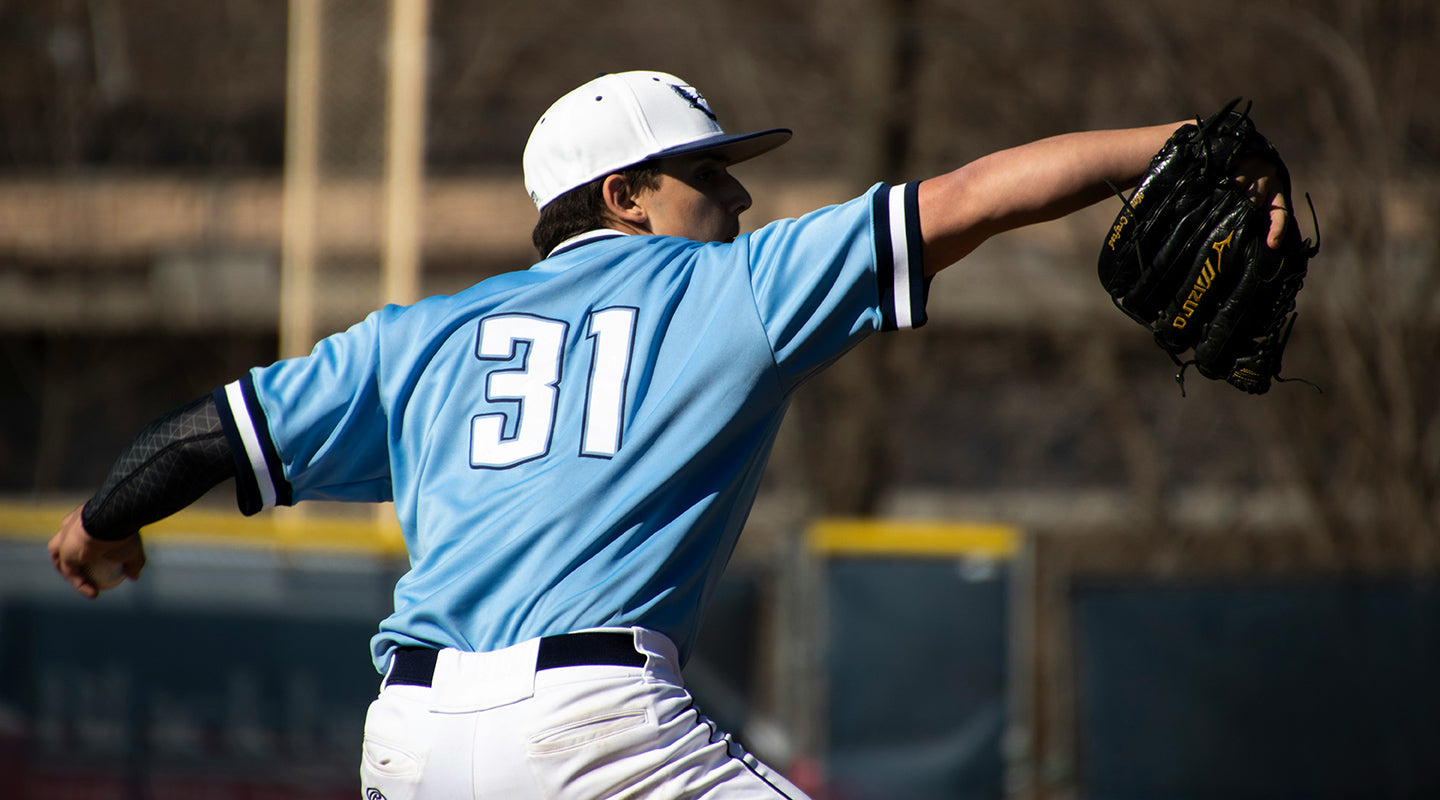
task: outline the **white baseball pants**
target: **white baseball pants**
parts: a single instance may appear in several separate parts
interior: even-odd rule
[[[385,683],[366,720],[361,776],[365,800],[552,800],[597,800],[601,798],[706,798],[710,800],[806,800],[804,794],[752,756],[698,712],[683,685],[674,646],[663,634],[630,628],[644,666],[583,665],[536,669],[539,639],[485,654],[445,649],[437,653],[429,686]]]

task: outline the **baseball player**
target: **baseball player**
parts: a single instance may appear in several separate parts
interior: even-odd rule
[[[706,605],[743,527],[788,400],[799,385],[872,333],[920,326],[929,278],[997,232],[1064,214],[1110,195],[1106,183],[1133,184],[1176,125],[1066,135],[995,154],[937,178],[898,186],[878,184],[851,201],[739,235],[739,218],[752,199],[728,168],[786,143],[788,129],[727,135],[701,93],[672,74],[631,72],[600,76],[560,98],[537,122],[523,155],[526,186],[541,215],[533,237],[542,259],[528,270],[492,277],[457,294],[384,309],[318,344],[310,355],[259,368],[145,427],[92,499],[68,516],[49,546],[54,564],[79,592],[93,598],[109,583],[95,577],[107,559],[138,579],[145,560],[138,529],[181,508],[228,477],[234,477],[242,513],[312,499],[394,503],[411,562],[371,645],[382,688],[367,717],[361,774],[369,798],[802,798],[802,792],[748,754],[696,710],[680,676]]]

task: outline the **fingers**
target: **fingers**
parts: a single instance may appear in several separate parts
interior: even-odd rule
[[[98,589],[89,580],[83,565],[83,541],[77,541],[77,530],[83,533],[83,525],[80,521],[81,508],[75,508],[63,519],[59,531],[52,537],[47,546],[52,564],[61,577],[72,585],[80,594],[92,598],[98,596]]]
[[[118,562],[122,565],[125,576],[131,580],[138,580],[147,560],[141,537],[136,534],[119,542],[117,547],[108,554],[108,558]]]
[[[85,531],[81,517],[82,508],[77,508],[65,517],[58,531],[46,546],[52,563],[58,573],[81,595],[92,599],[98,597],[102,590],[102,585],[91,572],[108,564],[112,572],[118,565],[123,571],[124,576],[132,580],[138,579],[147,560],[139,533],[115,542],[94,539]],[[105,585],[116,585],[112,574]]]
[[[1270,226],[1266,244],[1272,249],[1280,249],[1283,245],[1291,217],[1288,206],[1288,199],[1282,194],[1274,194],[1270,202],[1269,207]]]
[[[99,587],[87,576],[82,578],[73,578],[70,582],[77,592],[88,599],[94,599],[98,598],[100,591]]]
[[[1266,239],[1267,246],[1272,249],[1278,249],[1283,246],[1288,227],[1291,223],[1289,200],[1281,191],[1276,169],[1273,164],[1259,159],[1247,159],[1237,166],[1232,178],[1246,193],[1250,203],[1258,210],[1263,210],[1269,215],[1270,223]]]
[[[83,561],[68,556],[63,549],[63,545],[57,548],[57,542],[63,534],[58,534],[51,542],[51,560],[57,572],[81,595],[91,599],[98,597],[100,589],[91,578],[88,569]]]

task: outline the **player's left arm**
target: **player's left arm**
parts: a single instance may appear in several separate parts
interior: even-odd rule
[[[1063,134],[992,153],[951,172],[922,182],[919,187],[919,206],[926,275],[932,275],[961,259],[991,236],[1020,227],[1059,218],[1114,195],[1111,187],[1126,189],[1133,187],[1145,172],[1151,160],[1183,121],[1155,126]],[[1270,210],[1272,221],[1269,239],[1272,246],[1278,245],[1287,219],[1287,199],[1279,194],[1272,166],[1258,159],[1236,173],[1237,179],[1251,185],[1259,205]]]
[[[121,454],[103,485],[88,502],[68,514],[47,547],[55,569],[83,595],[94,598],[108,583],[98,572],[107,565],[120,565],[126,577],[137,580],[146,562],[139,529],[181,510],[236,473],[235,461],[212,397],[207,396],[169,412],[143,428]]]

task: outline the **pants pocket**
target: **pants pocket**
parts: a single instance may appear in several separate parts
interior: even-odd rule
[[[375,776],[398,779],[416,779],[421,773],[421,759],[416,755],[393,743],[381,739],[366,737],[363,744],[362,757],[363,767]]]
[[[528,743],[528,751],[535,755],[557,753],[581,747],[601,744],[605,740],[645,724],[649,718],[645,709],[629,709],[611,712],[543,731],[531,737]]]
[[[371,704],[366,721],[360,770],[365,800],[411,800],[415,797],[425,769],[426,761],[423,748],[430,732],[425,719],[429,712],[416,703],[398,702],[383,696]]]

